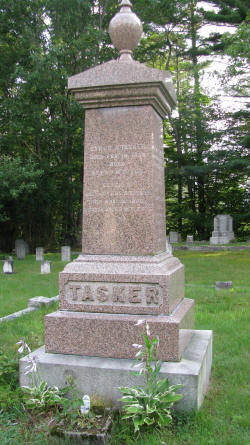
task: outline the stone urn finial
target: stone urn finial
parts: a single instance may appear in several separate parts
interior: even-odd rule
[[[141,22],[135,13],[133,13],[131,8],[132,6],[130,0],[121,0],[119,6],[120,10],[112,19],[109,26],[109,32],[113,45],[119,50],[120,54],[120,60],[132,60],[132,54],[134,49],[138,44],[140,40],[143,31]]]

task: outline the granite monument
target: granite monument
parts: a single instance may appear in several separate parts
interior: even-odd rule
[[[66,374],[72,375],[78,388],[84,393],[97,395],[118,405],[120,396],[118,386],[135,384],[131,373],[135,351],[132,344],[141,342],[141,330],[134,325],[142,318],[148,321],[152,336],[159,336],[158,356],[165,362],[160,375],[168,376],[172,383],[186,382],[185,396],[178,406],[184,409],[192,409],[200,406],[207,388],[211,365],[212,331],[194,331],[194,301],[184,297],[184,265],[166,249],[166,234],[163,142],[163,121],[177,102],[170,74],[166,71],[150,68],[133,60],[132,52],[140,40],[142,29],[141,20],[132,12],[130,0],[121,0],[118,12],[111,21],[109,31],[113,43],[120,53],[119,59],[110,61],[69,78],[68,87],[85,110],[82,254],[74,261],[66,265],[59,278],[59,310],[45,317],[45,347],[36,351],[40,364],[40,374],[50,384],[64,385]],[[25,359],[20,360],[20,384],[28,384],[24,371]]]

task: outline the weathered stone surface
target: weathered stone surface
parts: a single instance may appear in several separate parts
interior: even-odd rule
[[[170,73],[166,71],[151,68],[132,60],[113,60],[68,78],[68,87],[74,94],[76,98],[82,105],[85,109],[98,108],[107,108],[123,106],[134,106],[151,105],[159,114],[163,118],[171,112],[171,108],[176,104],[176,96],[174,91]]]
[[[235,238],[233,230],[233,218],[229,215],[217,215],[214,219],[214,231],[212,232],[212,236],[210,239],[210,244],[227,244]]]
[[[187,235],[186,242],[192,244],[194,242],[193,235]]]
[[[90,357],[86,356],[45,353],[43,346],[31,354],[37,356],[39,363],[39,371],[41,379],[44,380],[51,386],[55,385],[63,389],[67,383],[67,376],[72,376],[77,388],[81,395],[87,394],[91,395],[98,394],[101,399],[108,403],[112,402],[117,407],[121,406],[121,394],[119,390],[119,386],[135,386],[144,384],[144,376],[133,376],[134,366],[133,368],[134,360],[97,357]],[[163,362],[160,373],[160,378],[168,378],[171,385],[180,384],[184,384],[180,391],[184,396],[175,406],[175,411],[187,411],[199,409],[201,406],[208,387],[212,361],[212,331],[201,331],[195,330],[189,344],[184,353],[180,362]],[[20,382],[21,386],[30,386],[31,382],[28,375],[25,375],[28,355],[20,360]]]
[[[82,313],[78,312],[60,311],[50,314],[45,317],[45,344],[46,352],[95,356],[123,358],[133,358],[135,353],[132,344],[141,342],[141,326],[135,326],[138,320],[143,319],[147,320],[150,327],[150,332],[153,337],[159,336],[159,342],[158,355],[162,360],[171,361],[179,361],[184,350],[190,340],[193,333],[193,300],[188,299],[184,299],[171,316],[130,315],[120,314]]]
[[[165,225],[164,162],[162,144],[162,121],[155,111],[149,106],[143,107],[119,107],[112,109],[87,110],[85,120],[84,181],[83,210],[83,235],[82,239],[83,253],[90,254],[104,254],[143,255],[154,254],[165,251],[166,242]]]
[[[69,246],[62,246],[61,249],[61,261],[64,261],[69,262],[71,259],[71,247]]]
[[[181,242],[181,236],[178,232],[170,231],[169,236],[170,243],[176,243]]]
[[[14,264],[13,260],[4,260],[3,263],[3,273],[6,274],[13,274],[14,272]]]
[[[49,261],[42,261],[41,264],[41,274],[47,274],[51,273],[51,262]]]
[[[37,247],[36,250],[36,261],[44,261],[44,248],[40,247]]]
[[[217,281],[216,284],[216,290],[227,289],[233,288],[232,287],[232,281],[227,281],[225,282],[221,281]]]
[[[57,301],[58,301],[58,296],[52,297],[50,298],[42,296],[37,296],[29,299],[28,303],[28,307],[34,307],[39,308],[42,306],[48,306]]]
[[[29,307],[22,310],[8,315],[1,318],[0,317],[0,322],[10,321],[14,319],[18,318],[24,315],[26,315],[36,310],[37,309],[33,307]]]
[[[132,3],[128,0],[122,0],[119,5],[120,9],[115,15],[110,22],[109,28],[109,32],[113,45],[119,50],[120,54],[120,60],[132,60],[132,53],[134,49],[138,44],[140,40],[143,31],[142,24],[140,20],[135,13],[133,13],[131,9]]]
[[[25,241],[20,239],[19,239],[15,241],[15,251],[17,258],[17,259],[22,260],[24,259],[27,251],[27,247]]]
[[[67,265],[59,277],[60,309],[63,310],[93,312],[147,314],[170,314],[184,297],[184,267],[177,258],[166,253],[155,256],[140,256],[80,255],[77,260]]]

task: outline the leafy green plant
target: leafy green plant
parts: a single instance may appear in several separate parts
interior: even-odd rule
[[[163,379],[159,379],[159,375],[162,363],[160,360],[157,360],[157,348],[159,344],[158,338],[151,338],[149,326],[144,320],[140,320],[136,325],[144,324],[146,330],[141,334],[144,341],[144,345],[133,344],[138,351],[136,354],[136,362],[134,366],[140,370],[135,373],[137,375],[144,374],[145,378],[145,385],[134,387],[121,387],[119,388],[123,395],[121,400],[124,404],[123,409],[126,413],[121,417],[124,419],[132,419],[135,432],[147,425],[156,425],[160,428],[170,425],[172,421],[171,409],[172,405],[184,396],[180,394],[176,394],[176,390],[183,385],[175,385],[171,386],[167,378]]]
[[[24,402],[27,408],[34,410],[38,410],[45,411],[51,407],[61,406],[63,403],[65,398],[64,396],[65,392],[63,389],[59,389],[55,386],[51,387],[47,385],[46,381],[42,381],[38,386],[26,387],[22,387],[24,394]]]

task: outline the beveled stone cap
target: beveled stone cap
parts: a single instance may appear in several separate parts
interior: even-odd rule
[[[140,40],[143,31],[141,22],[137,15],[131,11],[132,3],[128,0],[121,0],[120,5],[119,4],[120,9],[118,13],[114,16],[110,23],[109,28],[109,32],[113,45],[119,50],[120,54],[120,60],[132,60],[132,53],[134,49],[138,44]]]

